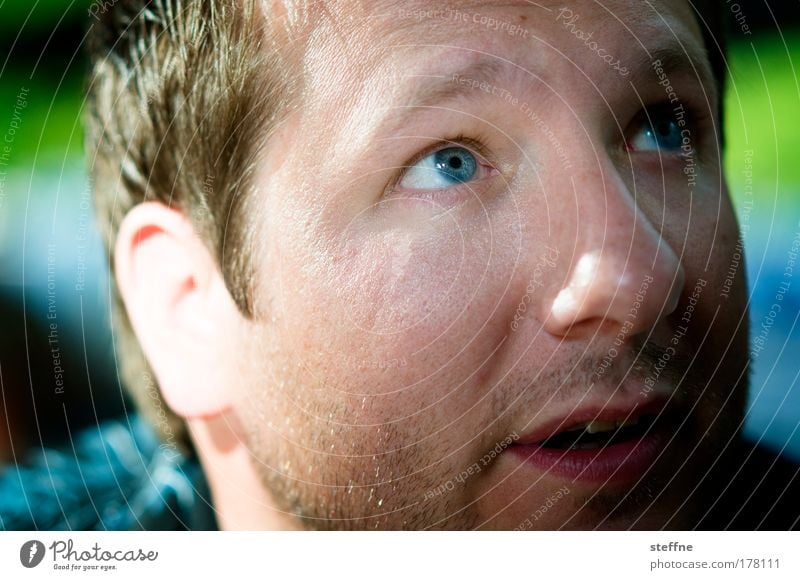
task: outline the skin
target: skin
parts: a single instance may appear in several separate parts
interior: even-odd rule
[[[170,406],[187,419],[210,481],[222,528],[510,529],[685,528],[702,516],[706,499],[697,487],[741,422],[747,355],[744,281],[739,270],[727,299],[720,296],[739,232],[720,169],[714,82],[702,57],[701,32],[685,2],[654,2],[655,11],[633,2],[573,2],[577,29],[594,33],[595,51],[557,19],[560,3],[494,2],[458,5],[468,19],[404,16],[392,2],[370,3],[360,11],[332,3],[310,23],[302,63],[302,106],[295,108],[265,147],[256,182],[254,315],[248,318],[235,309],[212,259],[180,213],[151,203],[138,207],[125,219],[117,248],[117,276],[132,321]],[[635,404],[663,395],[677,418],[670,441],[652,468],[635,481],[580,482],[538,469],[505,449],[485,464],[480,460],[501,441],[522,437],[590,402],[596,408]],[[640,149],[643,106],[654,107],[669,99],[650,65],[656,51],[673,47],[679,55],[668,75],[682,105],[696,111],[690,130],[695,181],[689,188],[681,152]],[[467,147],[481,156],[482,178],[442,190],[403,188],[402,171],[444,141]],[[643,385],[680,325],[689,327],[651,391]],[[472,20],[474,13],[519,26],[530,33],[515,36]],[[453,75],[483,79],[508,93],[464,86],[453,96]],[[700,280],[704,281],[688,325],[681,321]],[[635,303],[638,309],[619,346],[613,343]],[[630,71],[625,77],[601,58],[608,53]],[[600,376],[595,373],[612,347],[617,354]],[[455,476],[477,463],[482,470],[456,482]],[[567,493],[541,514],[541,507],[563,488]],[[651,278],[642,301],[635,296]]]

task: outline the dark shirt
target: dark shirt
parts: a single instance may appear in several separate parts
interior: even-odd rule
[[[704,483],[705,515],[697,529],[716,530],[800,530],[800,465],[788,458],[756,445],[741,442],[721,459],[719,469],[709,474]]]
[[[211,498],[201,467],[197,461],[161,444],[144,420],[136,417],[113,421],[81,431],[72,444],[60,449],[39,449],[30,453],[23,465],[0,467],[0,530],[214,530],[217,526]],[[706,474],[700,495],[702,519],[696,527],[707,530],[787,530],[800,528],[800,465],[759,447],[742,443],[732,447],[717,463],[718,468]]]
[[[37,449],[32,451],[19,466],[0,467],[0,530],[214,530],[216,525],[210,494],[198,462],[163,445],[145,422],[138,416],[108,422],[82,431],[71,443],[60,449]]]

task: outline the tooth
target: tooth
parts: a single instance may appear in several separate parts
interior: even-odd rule
[[[586,432],[592,434],[596,433],[601,432],[613,431],[616,427],[617,423],[614,421],[590,421],[585,427]]]
[[[639,424],[639,419],[640,418],[636,417],[635,418],[631,418],[621,422],[618,422],[617,425],[618,428],[635,426]]]

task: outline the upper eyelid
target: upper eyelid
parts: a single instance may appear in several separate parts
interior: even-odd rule
[[[476,138],[467,137],[461,133],[457,137],[453,138],[441,139],[427,147],[423,149],[409,161],[399,166],[399,170],[395,175],[388,183],[384,190],[384,196],[397,190],[407,172],[415,165],[427,157],[441,150],[453,147],[462,147],[476,157],[479,166],[488,165],[495,170],[495,164],[481,151],[476,151],[476,149],[487,149],[482,141]],[[452,185],[452,187],[458,187],[464,184]]]
[[[425,148],[421,151],[413,156],[409,161],[400,166],[403,171],[409,169],[427,157],[441,150],[453,147],[461,147],[467,150],[476,157],[479,162],[483,161],[493,166],[495,165],[489,160],[484,152],[486,148],[480,140],[460,135],[452,139],[442,139]]]
[[[685,114],[685,127],[691,131],[696,148],[704,143],[708,132],[712,126],[711,122],[713,114],[703,109],[699,109],[691,103],[684,103],[683,110]],[[656,115],[662,115],[666,114],[672,121],[677,119],[674,109],[676,105],[673,105],[667,101],[646,106],[637,113],[632,119],[631,124],[646,125],[653,126],[656,119]]]
[[[423,149],[398,167],[398,171],[387,187],[387,191],[397,187],[405,174],[409,169],[430,155],[449,147],[463,147],[476,157],[480,165],[488,165],[494,169],[499,168],[498,161],[494,159],[486,143],[486,138],[476,137],[468,137],[463,134],[459,134],[452,138],[442,138]],[[707,142],[709,132],[714,125],[712,121],[714,114],[704,107],[699,107],[696,99],[684,98],[678,103],[683,105],[686,116],[686,126],[692,130],[694,145],[695,149],[701,149]],[[651,104],[647,104],[639,111],[634,116],[631,122],[646,123],[651,123],[655,114],[673,113],[677,105],[665,100]]]

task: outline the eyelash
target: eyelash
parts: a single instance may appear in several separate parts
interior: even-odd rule
[[[487,145],[488,137],[477,132],[474,137],[467,137],[464,133],[460,132],[453,137],[441,139],[425,148],[403,164],[390,182],[386,189],[387,193],[395,190],[405,174],[407,170],[429,155],[443,148],[457,146],[464,147],[474,154],[481,161],[494,168],[496,164],[492,158]],[[694,149],[701,150],[712,117],[711,113],[703,108],[699,108],[690,102],[686,102],[684,106],[685,120],[685,126],[691,131],[695,141]],[[674,105],[668,101],[648,105],[636,114],[630,123],[649,123],[648,118],[653,119],[656,115],[667,114],[674,114]]]
[[[712,116],[706,109],[697,107],[694,103],[686,101],[683,105],[684,120],[686,129],[690,130],[694,143],[693,148],[699,151],[705,142],[707,131],[710,125]],[[631,124],[636,123],[645,126],[660,115],[666,115],[670,116],[677,121],[674,104],[666,100],[655,104],[646,106],[633,117]]]
[[[492,167],[495,167],[495,163],[491,159],[488,146],[484,143],[489,140],[483,135],[477,132],[474,137],[468,137],[463,133],[458,133],[455,137],[449,138],[441,139],[416,154],[408,161],[402,164],[399,170],[392,180],[388,189],[390,191],[395,189],[401,181],[407,170],[422,160],[429,155],[444,148],[457,146],[466,148],[475,155],[479,162],[483,162]]]

